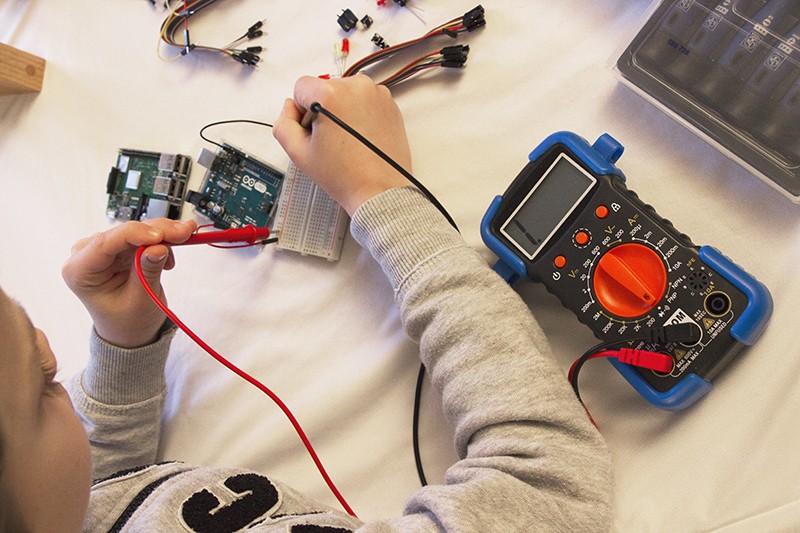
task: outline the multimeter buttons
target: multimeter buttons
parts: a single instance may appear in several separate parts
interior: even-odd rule
[[[663,261],[655,251],[644,245],[636,243],[627,243],[615,247],[609,250],[599,259],[593,277],[593,289],[600,304],[607,310],[615,315],[626,318],[642,316],[658,305],[667,288],[667,273]]]

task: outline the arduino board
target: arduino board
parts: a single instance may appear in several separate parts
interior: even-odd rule
[[[221,229],[236,228],[251,224],[258,227],[270,227],[277,200],[280,194],[285,173],[224,142],[221,148],[216,154],[206,149],[201,152],[197,162],[208,169],[201,187],[199,191],[189,191],[185,200],[194,205],[197,212],[211,220],[214,226]]]

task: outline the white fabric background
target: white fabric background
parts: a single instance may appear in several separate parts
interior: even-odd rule
[[[396,89],[414,154],[414,172],[452,213],[469,244],[494,261],[479,239],[479,221],[492,198],[510,184],[539,140],[557,130],[573,130],[591,141],[608,131],[627,147],[619,163],[631,187],[698,244],[712,244],[770,287],[775,299],[774,317],[764,335],[717,379],[710,394],[690,409],[673,414],[649,406],[607,363],[591,363],[582,374],[583,395],[611,448],[615,463],[615,531],[797,531],[800,517],[800,455],[795,452],[800,434],[796,305],[800,298],[796,274],[800,252],[798,207],[619,82],[609,68],[610,58],[633,36],[649,6],[649,0],[561,1],[485,0],[487,27],[458,39],[472,48],[465,70],[435,73]],[[0,214],[4,232],[0,284],[27,307],[34,322],[48,334],[65,378],[83,367],[90,320],[60,279],[60,268],[75,240],[111,226],[105,215],[107,174],[120,147],[183,153],[195,158],[205,144],[196,133],[207,122],[236,118],[273,121],[299,75],[335,72],[332,44],[343,36],[335,20],[343,8],[374,16],[373,28],[351,32],[351,61],[374,50],[368,38],[377,31],[391,44],[413,38],[477,5],[475,0],[415,1],[425,22],[393,5],[379,9],[373,1],[228,0],[191,23],[193,40],[210,44],[226,44],[255,21],[266,17],[263,60],[254,71],[221,56],[195,54],[170,62],[159,60],[155,49],[164,12],[143,0],[0,0],[0,40],[48,60],[42,93],[0,97]],[[348,236],[338,264],[270,249],[223,251],[201,246],[175,250],[179,266],[163,278],[171,306],[212,345],[273,388],[294,410],[341,490],[362,519],[400,514],[405,498],[418,487],[411,448],[411,412],[417,367],[416,348],[402,333],[390,288],[373,260]],[[211,360],[181,334],[175,340],[167,369],[171,394],[166,413],[162,457],[200,463],[240,465],[268,473],[336,506],[290,426],[269,400]],[[519,285],[519,291],[543,325],[565,370],[595,339],[540,285]],[[450,430],[440,412],[435,392],[425,387],[421,428],[424,460],[430,481],[439,481],[453,457]],[[281,168],[289,161],[267,129],[241,125],[209,131]],[[196,164],[189,185],[197,189],[204,169]]]

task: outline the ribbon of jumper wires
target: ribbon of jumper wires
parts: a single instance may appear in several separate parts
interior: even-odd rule
[[[139,279],[145,291],[158,307],[183,331],[196,343],[221,364],[268,396],[281,410],[288,419],[298,435],[330,490],[348,514],[356,516],[328,474],[317,454],[295,416],[284,402],[268,387],[224,357],[215,350],[180,320],[160,299],[146,281],[141,265],[141,258],[147,246],[142,246],[137,249],[135,260],[135,268]],[[173,246],[200,244],[211,244],[238,242],[247,245],[255,245],[268,242],[270,233],[268,228],[259,228],[252,226],[245,226],[240,228],[218,231],[195,232],[185,243],[164,243]]]
[[[263,49],[259,46],[253,46],[242,49],[235,47],[243,41],[254,39],[263,35],[262,27],[264,21],[258,21],[254,24],[241,36],[224,47],[214,47],[191,42],[189,31],[189,18],[218,2],[220,0],[179,0],[174,3],[174,8],[169,0],[164,3],[170,13],[161,25],[160,40],[182,50],[179,54],[167,59],[172,60],[177,59],[195,50],[202,50],[224,54],[245,65],[255,66],[260,60],[259,54]],[[178,41],[178,35],[183,35],[183,42]]]
[[[399,52],[410,48],[439,36],[444,35],[455,38],[461,33],[470,32],[485,25],[484,8],[479,5],[463,15],[441,25],[431,30],[421,37],[379,50],[359,60],[345,70],[342,76],[346,77],[354,75],[366,68],[388,59]],[[383,80],[380,84],[391,86],[425,70],[437,67],[462,68],[466,62],[469,48],[466,44],[441,48],[421,56],[402,67],[399,71]]]

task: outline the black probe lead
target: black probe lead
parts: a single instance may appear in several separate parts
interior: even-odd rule
[[[308,111],[300,123],[308,128],[318,114],[324,115],[363,144],[406,178],[423,193],[426,197],[441,213],[456,231],[460,231],[452,217],[434,195],[410,173],[379,148],[350,126],[324,107],[318,102],[314,102],[309,107]],[[419,424],[422,387],[426,371],[425,366],[421,362],[415,388],[412,428],[412,442],[416,468],[421,485],[426,487],[427,483],[422,464],[419,441]]]
[[[407,179],[422,192],[428,199],[458,232],[458,228],[454,220],[432,193],[425,187],[411,174],[389,156],[356,130],[344,122],[331,112],[325,108],[318,102],[313,102],[309,108],[311,112],[324,115],[354,137]]]

